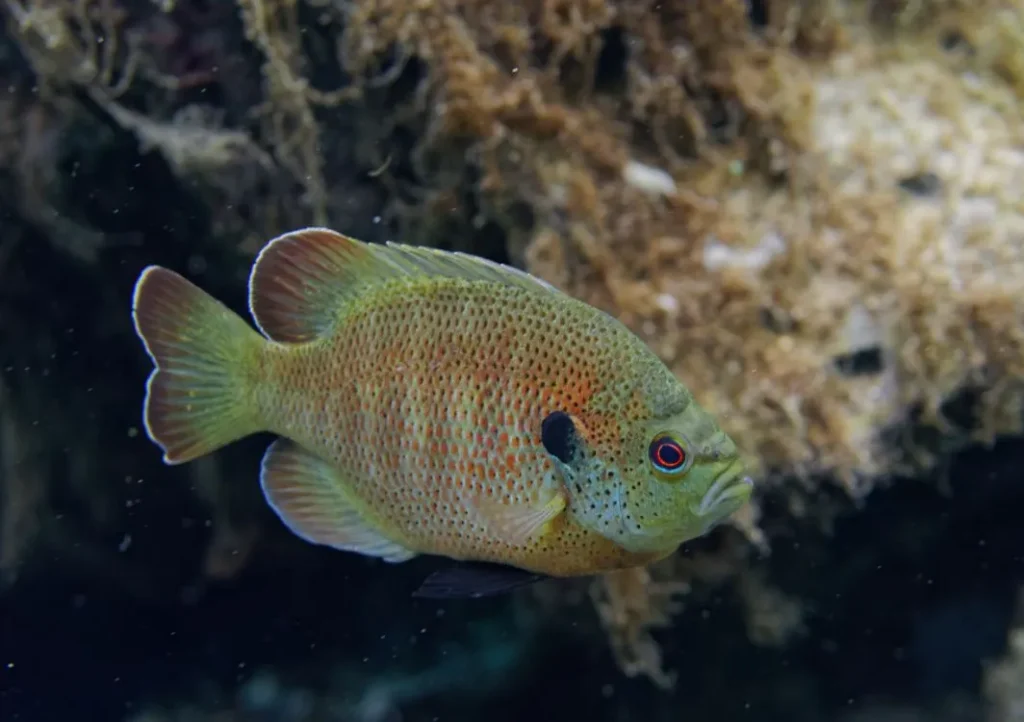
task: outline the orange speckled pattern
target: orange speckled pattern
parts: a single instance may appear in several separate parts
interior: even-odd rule
[[[306,540],[398,562],[423,553],[506,564],[553,576],[583,575],[642,564],[670,553],[681,543],[702,534],[746,501],[750,491],[734,444],[657,356],[619,321],[520,271],[464,255],[391,244],[370,246],[325,229],[304,229],[273,239],[253,264],[249,305],[262,337],[219,302],[172,271],[151,267],[140,275],[134,299],[135,326],[155,364],[146,396],[146,430],[172,464],[186,462],[260,430],[283,436],[265,452],[260,480],[268,502],[292,531]],[[657,450],[670,443],[675,467],[659,466]]]
[[[618,418],[634,395],[628,386],[616,394],[616,368],[628,368],[633,339],[602,327],[599,311],[582,318],[575,307],[550,303],[513,287],[446,279],[424,279],[414,287],[384,286],[363,297],[329,338],[295,349],[283,347],[272,355],[262,407],[272,431],[296,439],[333,462],[365,502],[376,523],[391,537],[411,548],[458,558],[480,558],[569,574],[598,564],[616,566],[637,560],[603,537],[585,530],[565,515],[522,547],[500,537],[476,512],[475,500],[482,495],[510,505],[539,506],[562,485],[552,460],[540,442],[541,420],[553,410],[564,410],[583,420],[594,436],[614,438]],[[593,408],[594,394],[603,388],[604,409]]]

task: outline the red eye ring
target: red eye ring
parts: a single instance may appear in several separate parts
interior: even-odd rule
[[[668,474],[677,473],[686,466],[687,456],[685,449],[678,441],[668,436],[661,436],[652,441],[649,450],[649,457],[651,462],[658,471]]]

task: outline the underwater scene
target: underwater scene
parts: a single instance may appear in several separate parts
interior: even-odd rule
[[[1024,0],[0,0],[0,722],[1024,722]]]

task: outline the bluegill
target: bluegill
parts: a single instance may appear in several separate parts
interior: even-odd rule
[[[258,330],[179,274],[157,266],[144,269],[136,284],[133,314],[136,330],[155,366],[147,385],[144,426],[170,465],[187,462],[254,433],[268,431],[278,435],[263,457],[260,483],[270,505],[290,531],[311,542],[400,563],[422,553],[498,565],[536,576],[586,576],[643,564],[665,557],[744,505],[752,489],[733,441],[646,344],[613,317],[524,272],[468,255],[396,244],[366,244],[329,230],[311,227],[272,239],[254,262],[249,283],[249,306]]]

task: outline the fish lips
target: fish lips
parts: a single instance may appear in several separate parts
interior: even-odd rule
[[[749,499],[753,490],[753,481],[749,476],[735,474],[727,471],[718,477],[702,498],[696,509],[696,513],[708,522],[705,532],[709,530],[743,506]]]

